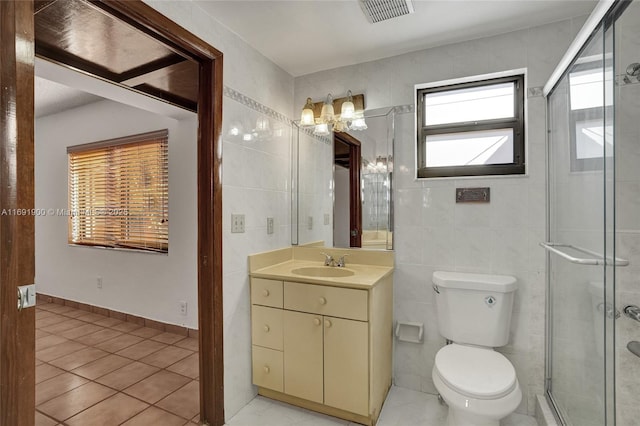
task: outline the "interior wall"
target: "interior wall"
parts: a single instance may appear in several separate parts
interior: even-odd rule
[[[515,302],[509,345],[498,349],[508,357],[514,366],[523,392],[523,400],[517,412],[533,414],[535,410],[535,394],[543,394],[544,374],[545,255],[538,243],[545,240],[545,101],[539,90],[528,94],[526,111],[527,175],[516,177],[415,180],[415,113],[396,114],[394,158],[394,197],[396,269],[394,276],[394,320],[420,322],[425,324],[425,338],[422,344],[396,342],[394,357],[395,385],[436,394],[431,376],[435,353],[443,346],[444,340],[438,333],[430,278],[434,270],[444,270],[515,275],[520,283]],[[367,109],[414,104],[414,85],[509,70],[526,68],[527,89],[541,89],[585,20],[581,17],[501,35],[419,51],[381,60],[305,75],[295,79],[294,106],[302,106],[307,96],[319,98],[330,92],[339,95],[348,91],[365,94]],[[488,204],[455,204],[455,187],[490,186],[492,201]]]
[[[335,247],[350,247],[350,170],[336,165],[334,169],[335,195],[333,215],[334,217],[334,233],[333,242]]]
[[[197,293],[196,230],[197,220],[196,167],[197,121],[195,117],[179,121],[108,100],[104,100],[60,113],[36,119],[35,126],[35,208],[48,211],[47,216],[36,216],[36,281],[39,292],[164,322],[197,329]],[[170,245],[168,255],[74,246],[68,246],[68,217],[52,211],[68,209],[68,163],[66,147],[75,145],[141,133],[161,129],[169,129],[169,235]],[[182,316],[179,310],[179,301],[187,301],[187,316]],[[102,289],[97,287],[97,277],[102,277]]]
[[[278,123],[285,124],[282,120],[293,116],[293,77],[250,46],[192,1],[144,0],[147,4],[223,52],[223,83],[226,89],[223,104],[222,180],[223,184],[223,279],[224,372],[225,416],[229,420],[256,395],[256,388],[252,385],[251,368],[250,303],[247,255],[288,246],[291,242],[290,227],[291,220],[290,209],[290,156],[291,132],[284,127],[281,135],[272,134],[270,139],[246,141],[228,134],[236,121],[244,122],[245,130],[250,131],[261,114],[270,120],[272,128]],[[245,215],[246,233],[231,234],[230,221],[232,213]],[[274,215],[275,234],[267,234],[266,218],[268,214]]]

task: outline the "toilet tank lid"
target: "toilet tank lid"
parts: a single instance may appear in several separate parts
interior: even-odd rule
[[[517,290],[517,279],[512,276],[453,272],[439,271],[435,271],[432,277],[433,283],[443,288],[481,290],[505,293],[511,292]]]

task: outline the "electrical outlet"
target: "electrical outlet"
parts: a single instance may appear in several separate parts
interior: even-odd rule
[[[98,276],[96,281],[98,290],[99,289],[102,289],[103,285],[103,278],[100,276]]]
[[[180,313],[182,316],[186,316],[187,314],[187,302],[185,301],[180,301],[179,304],[179,309]]]
[[[307,226],[309,230],[312,230],[313,228],[313,217],[311,216],[309,216],[307,220]]]
[[[324,214],[324,225],[329,225],[330,223],[330,215],[328,214]]]
[[[234,233],[244,233],[245,231],[245,218],[244,214],[232,214],[231,219],[231,232]]]
[[[273,234],[274,232],[274,218],[272,217],[267,217],[267,234]]]

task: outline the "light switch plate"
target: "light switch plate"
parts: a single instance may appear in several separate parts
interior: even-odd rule
[[[231,232],[234,233],[244,233],[245,231],[245,218],[244,214],[232,214],[231,219]]]

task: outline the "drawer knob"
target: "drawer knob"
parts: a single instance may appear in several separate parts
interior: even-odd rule
[[[332,324],[330,320],[325,320],[325,327],[329,328],[333,325]]]
[[[264,367],[264,371],[267,375],[270,371],[270,368],[267,366]]]
[[[264,289],[263,291],[263,295],[264,297],[268,297],[270,294],[270,293],[268,289]]]
[[[318,318],[314,318],[314,324],[317,326],[321,325],[321,320]]]
[[[265,324],[263,328],[265,332],[269,332],[270,331],[270,327],[269,326]]]
[[[326,298],[322,297],[319,298],[319,302],[321,305],[325,305],[327,302]]]

